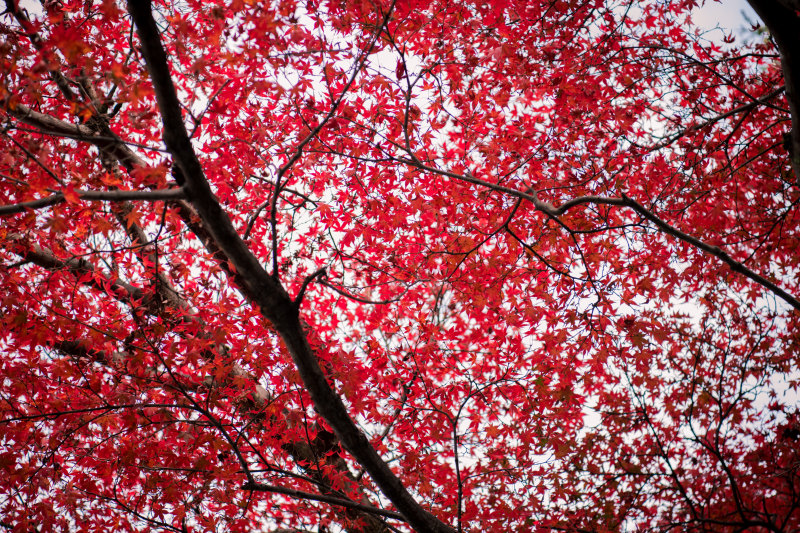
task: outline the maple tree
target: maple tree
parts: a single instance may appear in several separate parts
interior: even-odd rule
[[[468,2],[393,0],[44,2],[35,6],[8,0],[0,22],[0,287],[0,525],[10,531],[527,531],[712,530],[791,531],[800,528],[800,422],[798,418],[800,129],[800,7],[795,0],[752,0],[769,30],[742,41],[713,38],[692,25],[693,1],[618,1]]]

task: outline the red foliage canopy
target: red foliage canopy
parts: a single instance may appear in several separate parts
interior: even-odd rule
[[[35,8],[7,0],[0,36],[0,526],[12,531],[421,531],[642,530],[795,531],[800,529],[800,422],[797,402],[800,300],[800,148],[797,39],[790,32],[800,13],[793,0],[753,1],[776,37],[755,30],[747,42],[705,34],[692,25],[693,1],[619,1],[281,0],[44,2]]]

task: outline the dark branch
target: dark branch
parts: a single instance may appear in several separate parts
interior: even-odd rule
[[[708,244],[672,226],[639,203],[623,193],[621,197],[585,196],[572,199],[557,207],[539,198],[536,190],[531,188],[525,192],[476,178],[470,174],[463,175],[426,166],[412,155],[411,161],[404,158],[403,162],[424,171],[446,176],[462,181],[482,186],[520,198],[531,201],[535,208],[559,222],[559,217],[571,208],[586,204],[597,204],[629,207],[654,224],[662,231],[722,260],[735,272],[739,273],[754,281],[785,301],[795,309],[800,310],[800,301],[773,282],[753,271],[740,262],[735,260],[719,248]]]
[[[625,201],[625,205],[629,207],[646,219],[650,221],[662,231],[716,257],[725,263],[734,271],[741,274],[768,289],[774,294],[782,299],[794,308],[800,311],[800,301],[774,283],[753,271],[716,246],[710,245],[672,226],[658,217],[652,212],[636,201],[623,194],[622,196]]]
[[[134,307],[141,307],[150,312],[156,312],[158,304],[151,294],[136,286],[127,283],[119,279],[114,279],[98,271],[92,263],[81,257],[73,257],[66,259],[60,259],[50,251],[30,242],[23,236],[16,234],[10,234],[6,240],[8,250],[22,257],[22,262],[34,264],[51,271],[64,271],[71,272],[85,284],[104,292],[109,292],[118,300]]]
[[[399,513],[389,511],[375,507],[358,503],[348,499],[325,495],[311,493],[294,489],[258,483],[247,483],[242,488],[243,490],[269,492],[281,494],[299,499],[318,501],[367,512],[378,515],[406,522],[404,517]]]
[[[326,268],[323,267],[305,278],[299,291],[294,301],[295,306],[299,308],[302,303],[302,301],[308,286],[317,278],[322,278],[326,276],[327,272]]]
[[[124,191],[120,190],[108,191],[88,191],[76,190],[75,192],[82,200],[97,201],[122,202],[129,201],[156,201],[180,199],[186,197],[181,189],[163,189],[150,191]],[[66,196],[59,192],[44,198],[15,204],[0,206],[0,216],[14,214],[55,205],[66,201]]]
[[[331,388],[306,338],[298,311],[289,295],[278,281],[269,275],[235,230],[228,216],[214,196],[189,139],[181,113],[181,108],[168,66],[167,56],[161,43],[159,31],[152,15],[150,2],[145,0],[129,0],[128,7],[138,33],[143,56],[149,70],[162,119],[164,142],[185,179],[187,196],[214,240],[235,270],[234,279],[247,297],[273,325],[284,341],[317,410],[330,425],[344,446],[366,469],[383,492],[417,531],[451,533],[453,529],[430,514],[412,497],[350,417],[342,400]],[[384,26],[388,19],[388,13],[380,27]]]
[[[45,134],[67,137],[88,142],[94,145],[111,158],[118,161],[125,169],[130,170],[136,167],[146,166],[143,160],[137,155],[115,134],[107,127],[102,127],[103,131],[97,132],[85,125],[79,124],[72,124],[46,114],[41,113],[21,104],[16,104],[13,108],[9,107],[4,108],[3,111],[18,120],[35,128]]]
[[[392,299],[376,301],[358,297],[346,291],[341,288],[326,281],[322,280],[320,284],[331,289],[337,293],[347,298],[360,303],[371,305],[384,305],[396,302],[400,300],[400,297]]]

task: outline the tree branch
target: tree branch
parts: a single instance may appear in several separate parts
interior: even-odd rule
[[[451,533],[453,529],[430,514],[414,499],[349,416],[342,400],[331,388],[305,335],[297,309],[283,286],[266,271],[235,230],[228,216],[214,196],[189,139],[181,113],[181,107],[168,67],[167,56],[161,43],[159,31],[153,18],[150,2],[146,0],[129,0],[128,7],[138,33],[144,59],[150,73],[162,118],[164,142],[185,179],[187,196],[214,240],[235,270],[234,279],[248,298],[273,325],[285,343],[317,410],[333,429],[345,448],[370,474],[375,482],[417,531]]]
[[[712,125],[727,118],[749,111],[759,106],[765,104],[786,91],[785,86],[782,86],[756,99],[751,101],[738,107],[713,117],[700,124],[694,125],[681,130],[659,143],[653,146],[648,148],[648,151],[653,152],[664,148],[692,132]]]
[[[297,295],[293,303],[299,308],[302,303],[307,288],[311,282],[318,278],[324,278],[327,274],[327,269],[324,267],[319,269],[310,275],[305,278]]]
[[[33,127],[45,134],[67,137],[88,142],[96,146],[108,156],[118,161],[125,169],[130,170],[136,167],[143,167],[147,164],[137,155],[106,125],[99,133],[84,124],[72,124],[46,114],[38,112],[22,104],[16,104],[12,107],[8,106],[3,107],[4,112],[20,121]]]
[[[531,201],[538,210],[558,221],[560,216],[573,207],[586,204],[599,204],[629,207],[654,224],[662,231],[697,248],[718,258],[728,265],[733,271],[741,274],[754,281],[785,301],[795,309],[800,311],[800,301],[773,282],[750,269],[740,262],[734,259],[718,247],[710,245],[672,226],[639,203],[623,193],[620,198],[599,196],[584,196],[572,199],[557,207],[538,198],[537,191],[532,188],[525,192],[476,178],[470,174],[463,175],[426,166],[412,155],[412,160],[404,159],[400,161],[422,170],[446,176],[508,194]]]
[[[45,44],[39,34],[35,31],[31,22],[24,10],[20,8],[18,1],[12,0],[5,0],[6,12],[12,14],[27,36],[36,49],[40,51],[45,50]],[[70,87],[67,79],[57,70],[49,70],[51,77],[54,81],[65,98],[70,101],[76,101],[77,99],[75,94]]]
[[[93,287],[102,292],[109,292],[118,300],[134,307],[142,307],[150,313],[156,313],[158,305],[152,294],[138,287],[125,282],[119,279],[112,279],[96,269],[94,265],[82,257],[74,257],[67,259],[60,259],[50,251],[30,242],[20,234],[11,234],[6,239],[10,251],[20,256],[24,262],[32,263],[51,271],[67,271],[72,273],[85,284]]]
[[[800,311],[800,301],[774,283],[753,271],[740,262],[734,259],[718,247],[706,243],[672,226],[658,217],[652,212],[636,201],[623,193],[622,197],[626,205],[658,227],[662,231],[697,248],[718,258],[729,266],[732,270],[745,276],[771,291],[797,310]]]
[[[105,191],[78,190],[74,191],[82,200],[97,201],[122,202],[129,201],[156,201],[180,199],[186,197],[181,188],[147,191],[125,191],[121,190]],[[58,192],[50,196],[26,202],[0,206],[0,216],[14,214],[55,205],[66,201],[65,194]]]
[[[247,483],[242,488],[243,490],[267,492],[282,494],[293,498],[318,501],[358,510],[406,522],[402,514],[358,503],[348,499],[333,496],[311,493],[294,489],[258,483]]]

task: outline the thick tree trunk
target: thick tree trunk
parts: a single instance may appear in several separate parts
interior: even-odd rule
[[[786,95],[790,110],[792,127],[787,144],[795,177],[800,186],[800,0],[747,0],[750,5],[762,20],[774,39],[780,51],[782,68],[785,80]]]

